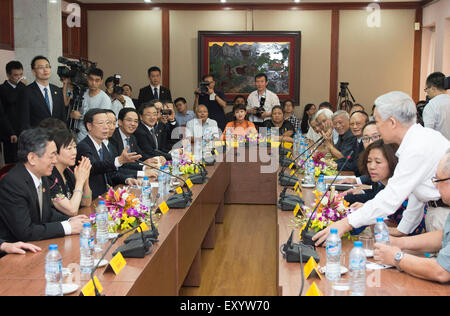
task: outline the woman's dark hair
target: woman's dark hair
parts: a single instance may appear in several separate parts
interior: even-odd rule
[[[234,113],[238,110],[242,110],[247,111],[247,109],[245,105],[243,104],[237,104],[233,106],[233,113]]]
[[[44,154],[46,149],[47,143],[53,141],[52,136],[47,129],[41,128],[36,128],[23,131],[19,137],[18,142],[18,154],[17,152],[18,161],[25,164],[28,160],[28,154],[32,152],[36,154],[38,157],[42,157]]]
[[[66,124],[62,121],[59,119],[51,117],[50,117],[43,120],[39,123],[39,127],[41,128],[50,129],[55,129],[55,128],[59,129],[63,129],[67,128]]]
[[[301,132],[305,134],[308,132],[309,128],[309,122],[310,118],[307,112],[314,106],[316,105],[314,104],[310,103],[312,104],[307,104],[305,107],[303,116],[301,124]]]
[[[275,106],[272,107],[272,114],[274,109],[275,110],[278,109],[282,111],[283,115],[284,114],[284,110],[283,109],[280,105],[277,105]]]
[[[388,178],[392,177],[395,169],[398,162],[398,158],[395,154],[398,149],[398,145],[394,144],[385,144],[383,140],[378,140],[368,146],[360,157],[359,162],[359,169],[362,174],[367,175],[368,171],[367,167],[368,157],[372,149],[380,149],[388,162],[389,168],[389,174]]]
[[[54,142],[55,142],[57,148],[57,152],[59,155],[61,148],[63,148],[68,147],[74,140],[75,142],[76,137],[74,132],[66,128],[64,129],[55,128],[49,130],[50,133]]]

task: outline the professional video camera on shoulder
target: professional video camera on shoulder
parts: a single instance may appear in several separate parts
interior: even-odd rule
[[[79,123],[79,119],[74,119],[70,117],[70,112],[75,111],[80,112],[82,106],[83,100],[83,96],[89,88],[87,77],[89,72],[93,69],[97,69],[97,63],[92,62],[88,60],[80,58],[79,61],[75,61],[67,59],[63,57],[59,57],[58,62],[66,66],[59,66],[57,70],[58,75],[61,79],[68,78],[73,89],[73,96],[70,102],[70,107],[69,107],[67,120],[68,122],[69,128],[78,133],[79,131],[78,127]]]

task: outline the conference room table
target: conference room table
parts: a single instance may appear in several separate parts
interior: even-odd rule
[[[278,252],[279,248],[288,238],[291,232],[292,212],[282,211],[276,207],[277,199],[282,189],[277,182],[280,167],[276,167],[275,172],[261,172],[261,168],[270,165],[269,158],[278,160],[278,150],[269,149],[255,158],[251,150],[239,148],[225,159],[207,167],[208,175],[207,183],[192,186],[193,195],[191,204],[184,209],[171,209],[158,220],[159,241],[155,243],[152,252],[143,259],[133,258],[126,258],[126,265],[117,275],[103,267],[98,269],[95,274],[103,288],[102,294],[109,296],[178,296],[182,286],[201,286],[201,257],[202,249],[213,249],[215,244],[215,226],[224,222],[224,204],[240,204],[273,205],[277,216],[277,222],[273,228],[277,233],[278,248],[273,250]],[[42,296],[45,292],[45,258],[49,244],[56,244],[63,258],[63,267],[72,269],[72,283],[79,285],[79,289],[69,295],[79,295],[82,288],[89,280],[79,280],[79,235],[36,242],[32,243],[42,248],[42,252],[22,255],[7,255],[0,260],[0,296],[15,295]],[[395,270],[390,269],[381,271],[381,278],[375,281],[378,286],[367,290],[367,295],[450,295],[450,287],[433,282],[421,280]],[[284,296],[295,296],[299,294],[301,279],[299,263],[287,263],[279,252],[277,263],[277,282],[278,294]],[[306,281],[304,294],[314,280],[325,295],[327,295],[327,281],[311,278]],[[94,201],[91,207],[80,209],[81,214],[89,215],[95,211],[95,206],[98,201]],[[124,242],[121,238],[106,255],[106,260],[111,260],[113,251]],[[307,204],[312,201],[312,189],[304,189],[303,193]],[[324,249],[318,248],[321,264],[326,262]],[[344,251],[348,252],[351,246],[348,242],[344,242]],[[295,235],[298,241],[298,231]]]

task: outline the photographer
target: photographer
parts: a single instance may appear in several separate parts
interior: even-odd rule
[[[82,107],[80,111],[72,111],[70,115],[71,118],[77,120],[83,120],[85,115],[89,110],[97,108],[97,109],[110,110],[112,109],[112,105],[111,100],[107,94],[100,89],[103,81],[103,71],[98,68],[93,69],[89,70],[87,81],[88,81],[89,90],[86,91],[83,97],[83,102]],[[79,132],[77,136],[77,143],[81,142],[88,134],[84,124],[79,124]]]
[[[195,95],[194,110],[196,113],[196,108],[199,104],[203,104],[207,107],[209,114],[209,118],[216,121],[220,129],[224,130],[226,123],[224,110],[226,106],[225,94],[221,91],[215,90],[215,83],[213,75],[209,74],[202,77],[202,82],[199,88],[195,91]]]
[[[424,126],[439,131],[448,139],[450,139],[450,96],[445,92],[449,87],[445,85],[445,74],[438,72],[436,72],[429,75],[426,81],[426,86],[425,91],[430,99],[429,103],[425,107],[423,111],[423,118]]]
[[[249,120],[254,123],[257,128],[261,127],[263,122],[270,119],[273,106],[280,105],[279,99],[277,95],[271,91],[267,89],[268,81],[267,74],[261,73],[255,76],[255,85],[257,90],[251,93],[248,98],[247,103],[248,103],[247,110],[250,115]]]
[[[120,85],[120,77],[121,76],[117,75],[114,78],[113,85],[111,89],[112,109],[116,115],[116,117],[118,116],[120,111],[124,108],[134,108],[135,110],[135,106],[132,100],[124,94],[124,90]]]

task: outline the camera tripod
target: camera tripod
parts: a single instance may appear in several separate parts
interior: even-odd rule
[[[339,106],[339,110],[345,109],[348,113],[350,109],[347,109],[348,105],[350,104],[350,105],[355,103],[355,99],[352,94],[349,88],[349,83],[347,82],[341,82],[340,85],[340,91],[339,93],[337,105]],[[344,108],[342,108],[342,104],[344,104]],[[351,102],[349,96],[350,96],[352,100]]]

